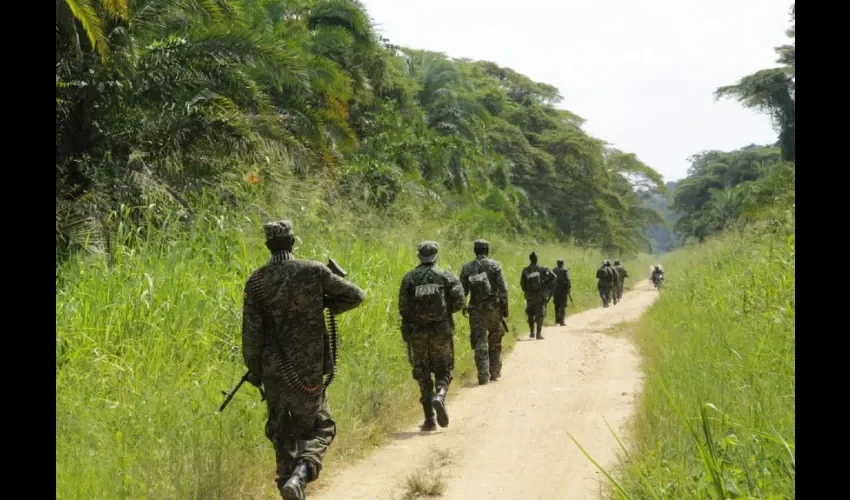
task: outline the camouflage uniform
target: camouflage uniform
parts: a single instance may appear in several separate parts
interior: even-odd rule
[[[545,267],[538,265],[536,253],[532,252],[529,257],[531,264],[522,270],[520,285],[526,300],[526,313],[530,331],[530,338],[535,338],[535,324],[536,326],[536,339],[542,339],[542,329],[546,311],[546,302],[553,292],[556,281],[556,277],[552,271]],[[532,289],[532,282],[539,282],[539,288]]]
[[[616,303],[622,300],[624,289],[624,282],[625,278],[629,277],[628,271],[624,268],[619,260],[614,260],[614,269],[617,275],[616,298]]]
[[[251,384],[264,386],[268,412],[265,434],[274,445],[277,467],[276,483],[284,500],[302,500],[306,483],[317,480],[322,468],[322,461],[337,431],[329,409],[323,380],[326,366],[325,338],[327,331],[323,313],[325,308],[338,315],[361,305],[366,295],[360,288],[334,274],[322,263],[294,258],[290,252],[294,240],[291,221],[277,221],[265,225],[266,244],[273,254],[270,262],[253,273],[246,284],[244,292],[242,339],[244,363],[252,374]]]
[[[438,244],[427,240],[419,245],[418,254],[421,264],[404,276],[399,289],[399,312],[402,319],[402,334],[408,350],[408,356],[413,368],[412,375],[419,385],[425,419],[422,430],[434,430],[434,411],[441,427],[448,427],[448,416],[445,406],[446,393],[451,382],[454,359],[453,343],[454,335],[454,323],[452,315],[464,308],[464,291],[459,279],[452,273],[436,266]],[[433,301],[426,304],[429,297]],[[437,392],[433,394],[435,384]]]
[[[488,257],[489,243],[485,240],[479,240],[473,243],[476,259],[463,266],[460,276],[465,295],[471,295],[469,305],[464,311],[469,313],[470,339],[478,374],[479,385],[498,380],[501,374],[501,344],[505,331],[501,321],[509,314],[507,288],[501,266],[498,262]]]
[[[602,266],[597,270],[596,275],[598,282],[597,286],[598,286],[599,293],[605,308],[609,307],[609,302],[613,288],[615,284],[615,272],[611,266],[610,261],[605,260]]]
[[[556,284],[553,298],[556,318],[555,322],[561,326],[565,326],[565,312],[567,304],[567,300],[571,289],[571,282],[568,270],[563,268],[563,261],[559,260],[553,271],[556,277]]]

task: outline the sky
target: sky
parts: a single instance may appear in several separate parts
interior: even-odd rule
[[[362,0],[380,33],[396,45],[445,53],[451,57],[491,61],[558,88],[564,99],[558,106],[585,118],[584,130],[620,149],[631,153],[663,175],[665,182],[686,177],[689,156],[705,150],[732,150],[752,144],[773,144],[778,139],[768,116],[744,108],[733,99],[714,101],[715,88],[736,83],[743,76],[778,65],[773,48],[791,42],[784,34],[790,23],[791,0],[513,0]]]

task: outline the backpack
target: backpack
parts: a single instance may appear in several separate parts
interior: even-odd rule
[[[492,296],[492,288],[486,270],[469,277],[470,288],[472,298],[476,301],[484,302]]]
[[[414,293],[414,303],[417,320],[424,322],[434,322],[446,320],[448,315],[448,309],[443,285],[438,283],[428,283],[416,286]]]
[[[526,277],[526,287],[529,292],[538,292],[542,290],[542,282],[540,274],[538,271],[533,271],[528,273]]]
[[[562,286],[563,289],[569,290],[571,287],[571,281],[569,275],[569,270],[565,268],[562,272],[558,273],[558,284]]]

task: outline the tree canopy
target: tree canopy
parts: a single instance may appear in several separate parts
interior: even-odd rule
[[[270,183],[281,172],[327,184],[327,203],[344,200],[383,211],[420,192],[457,212],[476,210],[495,216],[505,230],[529,234],[543,234],[618,251],[644,249],[647,229],[661,217],[643,202],[647,192],[666,192],[660,175],[632,154],[609,149],[605,142],[584,132],[580,116],[556,107],[562,99],[556,88],[489,61],[456,60],[439,53],[399,47],[376,35],[366,10],[357,0],[56,0],[57,244],[73,239],[79,227],[89,227],[122,204],[169,204],[186,209],[186,195],[205,187],[233,196],[233,179]]]

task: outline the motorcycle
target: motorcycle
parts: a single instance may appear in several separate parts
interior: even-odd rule
[[[656,276],[652,276],[651,280],[656,289],[661,290],[662,286],[663,288],[663,283],[664,279],[663,275],[660,275]]]

